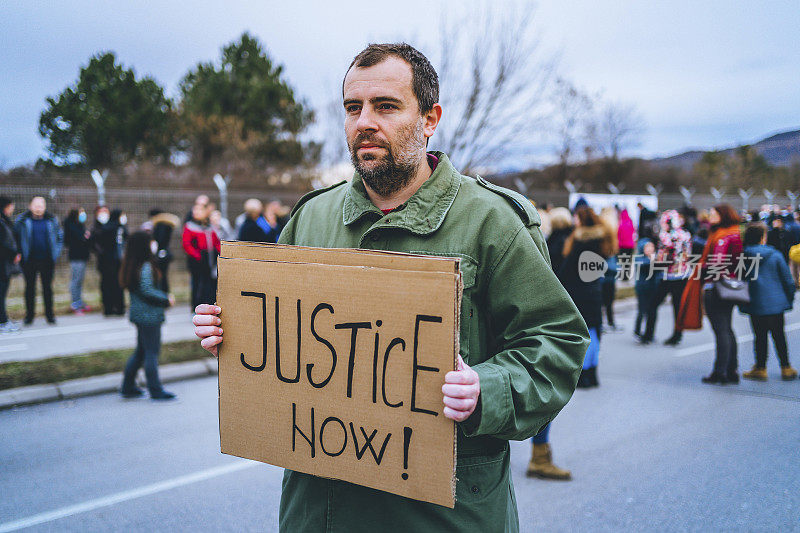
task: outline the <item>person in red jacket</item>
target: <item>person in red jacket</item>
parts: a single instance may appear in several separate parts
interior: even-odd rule
[[[618,236],[619,256],[626,256],[626,259],[622,260],[621,270],[622,268],[621,279],[625,281],[629,280],[632,275],[633,257],[636,246],[636,231],[631,218],[626,208],[623,208],[620,213],[619,218]]]
[[[220,239],[209,224],[209,206],[197,203],[192,207],[191,219],[185,223],[182,238],[183,249],[187,254],[187,260],[191,278],[191,293],[192,309],[201,304],[214,304],[216,297],[217,271],[217,258],[220,251]]]
[[[740,218],[733,207],[728,204],[718,204],[711,209],[709,217],[711,232],[700,259],[683,292],[677,323],[679,330],[690,329],[700,329],[702,325],[702,311],[705,310],[715,336],[716,354],[712,374],[702,378],[702,383],[722,385],[739,382],[736,336],[732,328],[733,301],[721,298],[714,284],[721,278],[736,278],[739,259],[743,251],[743,247],[739,227]]]

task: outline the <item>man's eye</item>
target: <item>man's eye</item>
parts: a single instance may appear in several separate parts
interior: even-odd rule
[[[357,105],[353,104],[354,105],[349,105],[345,107],[347,113],[352,113],[356,112],[361,108]]]
[[[383,103],[378,106],[378,108],[384,110],[393,109],[397,109],[397,107],[395,105],[387,103]]]

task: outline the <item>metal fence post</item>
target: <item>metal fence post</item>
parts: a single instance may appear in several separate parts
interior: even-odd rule
[[[105,182],[108,175],[108,170],[104,170],[101,174],[97,169],[93,169],[90,174],[97,188],[98,194],[98,205],[106,205],[105,198]]]
[[[749,188],[746,190],[739,188],[738,191],[739,194],[742,199],[742,208],[745,213],[747,213],[749,209],[749,198],[753,196],[754,191],[753,188]]]
[[[218,189],[220,194],[220,211],[223,218],[228,220],[228,186],[230,182],[230,178],[221,176],[220,174],[215,174],[213,177],[214,182]]]

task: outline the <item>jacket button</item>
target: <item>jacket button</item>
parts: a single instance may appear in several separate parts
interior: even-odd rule
[[[479,490],[478,486],[472,486],[471,490],[472,492],[472,493],[476,494],[480,491]]]

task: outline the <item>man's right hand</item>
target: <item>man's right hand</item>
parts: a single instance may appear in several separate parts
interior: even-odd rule
[[[194,316],[192,322],[195,326],[195,333],[201,340],[201,346],[217,358],[218,356],[218,346],[222,341],[221,319],[217,315],[221,313],[221,308],[215,305],[201,304],[196,307]]]

